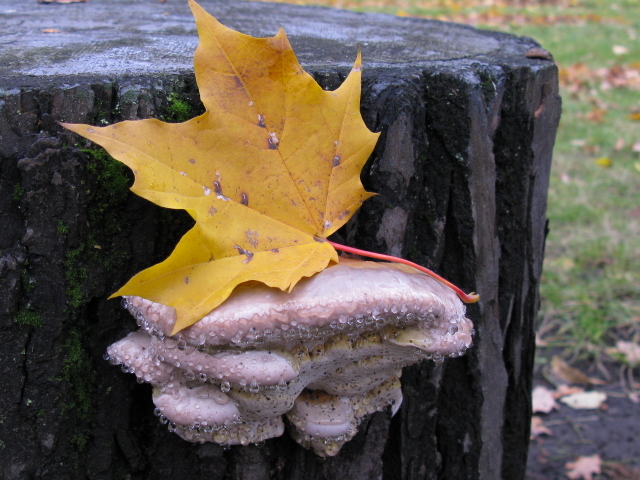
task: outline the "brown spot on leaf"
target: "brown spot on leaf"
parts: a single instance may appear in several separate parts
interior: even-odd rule
[[[253,252],[246,250],[241,247],[237,245],[233,246],[238,252],[239,254],[244,255],[247,257],[243,262],[244,263],[248,263],[251,261],[254,254]]]
[[[351,215],[351,212],[348,210],[346,210],[342,212],[338,217],[339,220],[343,220],[342,219]]]
[[[257,248],[259,241],[259,233],[250,229],[248,229],[245,233],[245,235],[247,239],[253,248]]]
[[[272,132],[269,133],[268,144],[268,148],[271,149],[277,149],[280,141],[279,140],[276,133]]]

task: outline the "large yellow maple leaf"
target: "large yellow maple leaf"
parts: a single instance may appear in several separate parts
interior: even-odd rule
[[[75,124],[62,125],[104,147],[115,158],[130,167],[136,176],[131,191],[164,207],[187,210],[196,222],[165,261],[139,273],[112,296],[137,295],[175,308],[178,315],[174,333],[196,322],[226,299],[238,284],[255,280],[289,292],[301,278],[315,274],[338,260],[337,252],[325,239],[343,225],[370,195],[361,184],[359,174],[379,137],[365,126],[360,113],[361,58],[359,53],[349,76],[336,91],[324,91],[299,64],[282,28],[273,38],[255,38],[228,29],[190,0],[200,39],[195,55],[195,75],[206,113],[182,124],[169,124],[155,119],[128,121],[104,127]]]

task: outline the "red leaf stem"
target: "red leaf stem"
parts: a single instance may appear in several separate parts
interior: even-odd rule
[[[433,278],[452,289],[463,302],[468,303],[474,303],[478,301],[480,296],[474,292],[467,294],[450,282],[427,268],[410,261],[394,256],[371,252],[343,245],[327,240],[336,250],[342,251],[362,256],[369,257],[392,262],[401,263],[415,268]]]

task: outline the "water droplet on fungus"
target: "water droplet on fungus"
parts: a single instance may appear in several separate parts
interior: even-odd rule
[[[254,394],[259,392],[260,388],[255,378],[251,381],[251,383],[249,389],[250,392]]]

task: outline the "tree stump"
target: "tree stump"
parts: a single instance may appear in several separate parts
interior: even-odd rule
[[[223,448],[214,444],[192,445],[171,434],[154,417],[150,389],[102,360],[107,346],[135,328],[135,321],[109,295],[134,274],[166,257],[190,223],[187,214],[162,209],[128,193],[132,174],[124,167],[58,125],[57,121],[103,124],[150,117],[179,122],[202,112],[193,76],[192,56],[198,40],[187,2],[121,2],[109,0],[79,4],[51,5],[0,0],[3,48],[0,52],[0,362],[3,378],[0,396],[0,477],[7,479],[178,479],[183,478],[238,479],[523,479],[528,447],[535,322],[546,226],[545,212],[551,154],[560,113],[556,66],[533,40],[441,22],[290,5],[202,0],[203,7],[230,27],[255,36],[271,36],[283,25],[302,64],[327,89],[337,88],[348,72],[360,44],[364,61],[362,111],[369,128],[383,133],[361,179],[369,191],[378,192],[337,235],[338,241],[369,250],[400,255],[435,270],[468,291],[480,292],[481,301],[467,308],[477,330],[474,346],[465,356],[438,364],[424,362],[403,371],[404,403],[394,419],[386,411],[372,415],[336,457],[321,460],[285,435],[262,446]]]

